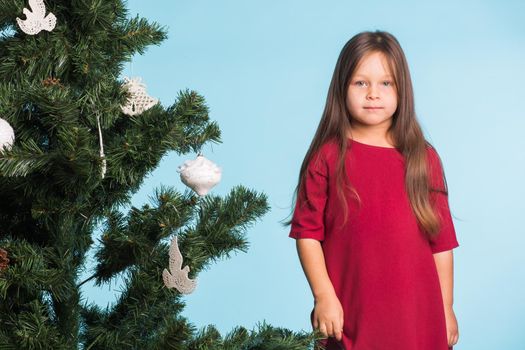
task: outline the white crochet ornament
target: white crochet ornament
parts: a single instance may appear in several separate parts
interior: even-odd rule
[[[177,236],[174,236],[171,242],[169,250],[169,271],[165,268],[162,275],[165,286],[169,288],[176,288],[180,292],[184,294],[190,294],[195,288],[197,283],[196,279],[188,279],[188,273],[190,270],[189,266],[182,267],[183,258],[180,252],[178,245]]]
[[[131,116],[138,115],[147,110],[156,104],[157,104],[158,100],[149,96],[146,91],[145,84],[142,83],[140,77],[132,78],[124,77],[125,83],[121,86],[128,91],[130,95],[130,97],[125,105],[121,107],[122,111],[126,114]]]
[[[186,185],[191,188],[200,196],[206,195],[212,187],[221,181],[221,168],[200,154],[199,154],[195,160],[188,160],[183,163],[183,165],[179,166],[177,170],[180,174],[181,181]]]
[[[10,124],[5,120],[1,118],[0,119],[0,152],[5,149],[10,150],[15,139],[14,131]]]
[[[47,16],[45,16],[46,10],[45,5],[43,0],[29,0],[29,4],[31,11],[26,8],[23,9],[23,13],[27,16],[25,20],[23,20],[17,17],[16,19],[18,24],[22,31],[29,35],[33,35],[37,34],[42,30],[51,31],[55,28],[56,22],[56,18],[54,14],[50,12]]]

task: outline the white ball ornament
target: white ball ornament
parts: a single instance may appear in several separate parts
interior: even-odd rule
[[[220,182],[221,178],[221,168],[206,158],[201,153],[193,160],[188,160],[183,163],[183,165],[179,166],[177,172],[180,172],[180,177],[182,182],[193,190],[200,196],[206,195],[210,189]]]
[[[1,118],[0,119],[0,152],[5,149],[10,150],[15,140],[15,136],[14,131],[10,124],[5,120]]]

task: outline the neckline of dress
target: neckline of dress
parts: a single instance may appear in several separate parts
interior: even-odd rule
[[[350,139],[350,143],[354,143],[358,145],[376,149],[393,150],[398,150],[394,147],[378,146],[376,145],[366,144],[355,140],[355,139],[348,138],[349,141]]]

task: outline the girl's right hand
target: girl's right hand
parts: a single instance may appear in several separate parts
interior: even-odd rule
[[[342,338],[343,322],[343,310],[340,302],[335,293],[328,294],[325,294],[315,298],[315,303],[312,316],[312,324],[315,329],[319,329],[326,337],[334,337],[340,342]]]

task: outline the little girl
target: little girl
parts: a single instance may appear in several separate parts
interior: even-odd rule
[[[327,349],[366,350],[448,350],[458,341],[458,327],[453,308],[453,248],[459,247],[449,208],[446,182],[440,158],[435,149],[425,139],[416,117],[411,79],[405,56],[396,38],[386,31],[361,32],[347,42],[339,56],[331,82],[322,118],[301,167],[295,207],[289,236],[296,239],[298,254],[314,297],[314,307],[311,313],[312,326],[327,336],[319,343]]]

